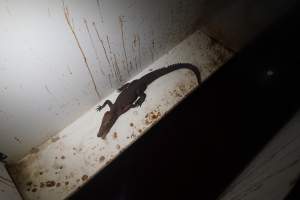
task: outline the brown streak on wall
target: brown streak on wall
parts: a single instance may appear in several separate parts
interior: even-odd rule
[[[96,33],[99,41],[101,44],[105,54],[106,59],[109,65],[111,66],[111,64],[108,57],[106,49],[102,40],[100,37],[98,30],[95,24],[95,22],[93,22],[93,25]]]
[[[65,6],[63,1],[62,0],[63,4],[64,16],[69,28],[73,35],[77,45],[81,53],[86,67],[91,78],[94,88],[95,91],[99,99],[101,98],[101,96],[98,90],[92,73],[89,65],[87,61],[87,59],[79,41],[79,40],[75,32],[74,28],[71,24],[69,15],[69,11],[67,7]]]
[[[140,69],[142,69],[141,58],[141,46],[140,37],[137,33],[136,38],[137,36],[138,46],[138,53],[139,59]]]
[[[115,66],[116,74],[119,81],[122,82],[122,78],[119,67],[117,61],[116,55],[114,54],[113,54]]]
[[[128,68],[129,66],[128,64],[128,60],[125,46],[125,42],[124,31],[124,22],[123,17],[125,16],[119,16],[119,21],[121,28],[122,40],[122,44],[125,58],[126,64],[126,66],[125,67],[128,73],[129,76],[129,72]]]
[[[108,45],[110,53],[112,54],[112,52],[109,38],[107,35],[106,38]]]
[[[85,18],[84,20],[85,26],[88,33],[89,38],[95,54],[96,58],[96,59],[98,62],[99,68],[103,76],[105,76],[105,73],[101,67],[100,59],[99,58],[96,47],[95,48],[95,44],[92,37],[89,29],[87,20]]]

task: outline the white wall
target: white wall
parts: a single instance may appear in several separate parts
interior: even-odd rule
[[[115,88],[151,63],[184,38],[187,33],[191,32],[193,25],[199,17],[199,7],[204,2],[195,0],[184,1],[176,0],[154,1],[142,0],[138,1],[134,0],[33,0],[22,1],[18,0],[0,0],[0,138],[0,151],[8,155],[8,161],[14,161],[20,158],[33,147],[43,142],[80,116]]]

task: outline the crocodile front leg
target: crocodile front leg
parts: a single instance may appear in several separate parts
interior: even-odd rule
[[[110,107],[110,111],[111,110],[113,105],[111,101],[110,100],[106,100],[101,107],[101,105],[98,106],[96,110],[99,112],[107,105]]]
[[[141,93],[143,94],[140,94],[138,99],[132,104],[131,108],[134,108],[142,105],[146,98],[146,94],[145,93]]]

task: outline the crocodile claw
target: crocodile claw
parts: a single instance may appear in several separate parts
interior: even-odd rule
[[[102,110],[102,106],[98,106],[96,109],[96,111],[100,112]]]

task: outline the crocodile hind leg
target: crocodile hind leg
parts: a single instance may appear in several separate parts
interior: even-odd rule
[[[112,102],[110,100],[106,100],[103,104],[104,105],[99,105],[96,110],[99,112],[107,105],[110,107],[111,110],[113,105]]]
[[[143,94],[140,94],[138,99],[132,104],[131,108],[134,108],[142,105],[146,98],[146,94],[145,93],[141,93]]]

